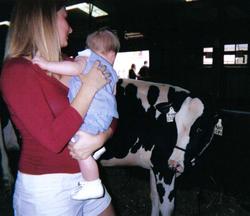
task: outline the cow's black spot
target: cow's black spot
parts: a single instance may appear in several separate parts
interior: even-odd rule
[[[184,91],[177,91],[172,87],[170,87],[168,93],[168,103],[172,104],[173,109],[174,107],[175,112],[178,112],[180,109],[182,105],[184,100],[189,96],[190,96],[190,94]]]
[[[165,190],[162,184],[163,183],[157,183],[156,187],[157,185],[157,190],[159,197],[161,203],[163,203],[164,199],[163,199],[165,192]]]
[[[156,102],[159,96],[160,90],[159,88],[153,85],[152,84],[149,88],[147,96],[148,102],[150,105],[151,106],[153,106]]]
[[[176,194],[175,188],[174,190],[172,190],[169,194],[168,198],[170,202],[175,198]]]

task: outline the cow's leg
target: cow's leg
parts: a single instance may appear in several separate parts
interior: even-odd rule
[[[173,152],[169,159],[169,165],[170,167],[176,169],[181,174],[184,170],[184,151],[180,149],[187,149],[186,148],[186,147],[189,142],[189,136],[190,130],[193,124],[196,120],[203,112],[204,106],[201,101],[197,98],[191,99],[193,98],[187,97],[182,105],[181,109],[179,111],[176,115],[175,118],[177,129],[177,141],[176,146],[180,148],[179,150],[178,148],[174,148]]]
[[[172,216],[173,212],[174,212],[175,198],[175,193],[174,189],[175,185],[175,176],[173,176],[172,181],[170,185],[166,184],[163,180],[160,181],[165,191],[165,193],[162,198],[162,200],[160,200],[159,205],[160,211],[162,216]],[[159,182],[158,183],[159,185]]]
[[[157,190],[155,176],[153,170],[150,170],[150,181],[151,203],[152,207],[151,212],[151,216],[158,216],[159,214],[159,198]]]
[[[150,170],[150,177],[151,195],[151,199],[152,207],[151,216],[159,216],[159,212],[163,216],[172,216],[174,209],[175,195],[174,191],[175,183],[175,176],[173,176],[172,180],[170,185],[166,184],[164,180],[164,178],[159,178],[159,174],[158,173],[155,177],[154,171]]]
[[[11,186],[14,181],[14,179],[9,166],[8,156],[7,155],[4,144],[4,137],[2,133],[2,129],[1,122],[0,123],[0,145],[1,161],[1,166],[3,174],[3,180],[6,187],[11,187]]]
[[[11,121],[9,120],[7,125],[3,130],[3,135],[5,143],[5,146],[7,150],[12,150],[19,151],[20,149],[19,145],[15,131],[15,130]]]

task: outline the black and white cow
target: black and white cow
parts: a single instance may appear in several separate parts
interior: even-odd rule
[[[14,178],[10,168],[8,155],[6,151],[14,150],[17,151],[19,150],[19,145],[15,131],[11,121],[9,120],[8,119],[7,124],[3,129],[1,118],[0,121],[0,152],[1,168],[1,172],[3,177],[2,179],[6,187],[11,188],[12,183],[14,182]]]
[[[171,216],[174,209],[174,203],[175,199],[174,194],[175,182],[175,178],[183,172],[185,167],[190,166],[195,163],[198,157],[210,143],[214,134],[214,128],[218,120],[213,109],[211,109],[211,104],[207,104],[200,99],[192,96],[190,92],[182,88],[165,84],[155,83],[136,80],[124,79],[119,81],[117,88],[117,100],[119,116],[119,121],[117,130],[114,136],[106,145],[106,151],[101,157],[101,164],[105,166],[139,166],[150,170],[151,199],[152,205],[151,216],[157,216],[161,213],[162,216]]]
[[[106,145],[106,152],[101,156],[100,161],[103,166],[139,166],[150,170],[150,175],[151,195],[152,209],[151,216],[157,216],[161,213],[162,216],[170,216],[174,208],[175,195],[174,190],[176,177],[182,173],[185,169],[195,163],[199,156],[210,143],[214,134],[214,128],[218,120],[213,109],[211,109],[211,104],[196,97],[193,97],[190,92],[182,88],[165,84],[126,79],[120,79],[117,88],[117,100],[119,116],[119,121],[117,131]],[[8,178],[10,173],[4,177]]]

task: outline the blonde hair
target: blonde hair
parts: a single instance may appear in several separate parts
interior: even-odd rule
[[[106,54],[111,51],[115,52],[117,54],[120,48],[120,43],[118,38],[116,34],[109,30],[105,28],[102,28],[88,35],[86,41],[87,48],[89,48],[96,52],[99,52],[105,55]]]
[[[5,52],[5,59],[24,56],[28,57],[32,57],[35,53],[39,52],[44,58],[50,61],[58,61],[61,57],[61,51],[57,29],[56,24],[56,15],[58,7],[60,1],[52,0],[18,0],[16,5],[12,13],[11,20],[9,31],[7,36]]]

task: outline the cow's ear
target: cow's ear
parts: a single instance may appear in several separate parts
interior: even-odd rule
[[[169,109],[172,103],[166,102],[162,103],[160,103],[156,105],[156,109],[160,112],[164,114],[168,113],[169,111]]]
[[[175,97],[175,89],[173,87],[169,87],[168,94],[167,99],[168,97],[168,101],[173,101]]]

